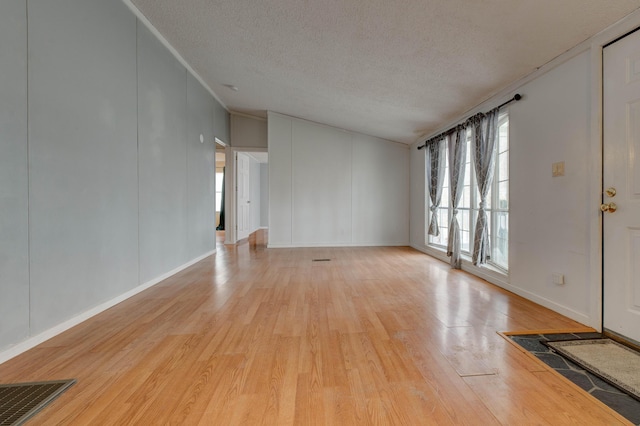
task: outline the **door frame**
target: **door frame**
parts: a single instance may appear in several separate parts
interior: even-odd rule
[[[226,156],[225,163],[225,172],[226,170],[225,183],[225,244],[237,244],[236,220],[237,222],[236,211],[236,153],[268,152],[267,148],[249,148],[226,146],[225,151]]]
[[[590,210],[589,219],[590,238],[589,242],[590,248],[589,294],[590,298],[590,326],[601,332],[604,326],[603,305],[604,280],[603,269],[603,245],[604,241],[602,215],[598,207],[602,203],[603,181],[603,151],[604,147],[603,128],[603,59],[604,47],[632,32],[640,27],[640,10],[636,10],[617,23],[593,37],[590,42],[591,64],[591,118],[590,116],[591,130],[589,173],[589,205],[594,207]]]

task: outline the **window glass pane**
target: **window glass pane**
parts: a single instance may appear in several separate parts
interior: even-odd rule
[[[437,245],[446,246],[447,244],[449,220],[448,215],[448,209],[444,208],[439,208],[436,213],[438,217],[440,236],[435,236],[429,235],[429,243]]]
[[[449,224],[449,220],[448,209],[439,209],[439,214],[440,232],[439,239],[442,245],[446,246],[448,242]]]
[[[216,212],[220,212],[221,210],[222,193],[223,183],[223,173],[219,172],[216,172],[215,176],[216,198]]]
[[[492,262],[506,270],[508,267],[508,212],[500,212],[496,214],[496,228],[495,243],[492,252]]]
[[[446,246],[447,244],[449,220],[449,204],[450,200],[448,168],[448,152],[445,151],[444,167],[445,167],[442,192],[440,206],[437,211],[439,230],[440,234],[439,236],[427,235],[427,243],[432,245],[441,246]],[[428,229],[431,219],[429,208],[428,210],[426,231],[428,234]],[[428,193],[426,194],[427,202],[427,209],[430,205],[430,197]]]
[[[508,150],[498,155],[498,179],[502,181],[503,180],[507,180],[509,177]]]
[[[462,252],[468,253],[470,248],[469,241],[470,230],[469,227],[469,219],[470,215],[468,210],[460,210],[458,214],[458,218],[461,232],[461,248]]]
[[[490,220],[491,228],[490,240],[491,242],[491,263],[504,269],[508,269],[508,212],[503,210],[508,210],[509,198],[509,127],[508,116],[504,116],[500,118],[498,152],[496,163],[496,167],[495,180],[492,186],[494,207],[499,211],[492,211]]]
[[[449,207],[450,196],[449,194],[448,187],[446,192],[446,194],[443,188],[443,192],[440,206],[443,207]]]
[[[459,205],[459,207],[464,207],[469,208],[470,206],[470,187],[466,185],[463,189],[462,196]]]
[[[445,174],[442,193],[441,203],[441,207],[449,207],[450,198],[449,185],[448,167],[449,166],[445,167]],[[447,162],[444,163],[448,164]]]
[[[508,209],[509,204],[508,203],[508,186],[509,182],[507,181],[502,181],[504,182],[499,182],[498,189],[498,204],[497,208],[500,209]]]
[[[216,179],[215,184],[216,188],[216,192],[220,192],[222,191],[223,179],[223,173],[216,173],[215,178]]]
[[[471,183],[471,172],[470,163],[468,162],[466,163],[465,164],[465,169],[464,167],[465,172],[464,179],[464,184],[465,186],[469,186]]]
[[[500,125],[498,134],[499,136],[499,141],[498,152],[501,153],[509,149],[509,140],[508,136],[509,132],[509,124],[508,119],[507,119],[504,124]]]

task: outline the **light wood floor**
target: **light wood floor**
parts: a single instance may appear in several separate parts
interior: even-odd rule
[[[624,424],[620,417],[507,342],[496,331],[583,329],[577,323],[408,248],[357,248],[265,249],[259,239],[236,246],[219,246],[218,253],[169,279],[0,366],[1,383],[76,378],[79,382],[33,419],[29,425],[165,424],[242,425],[374,424],[425,425]],[[332,259],[324,262],[312,262],[319,257]]]

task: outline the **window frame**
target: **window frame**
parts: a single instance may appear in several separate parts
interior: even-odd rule
[[[510,152],[509,127],[507,127],[506,143],[507,147],[504,151],[500,152],[500,140],[495,148],[494,169],[494,173],[491,191],[491,208],[486,210],[489,215],[490,231],[498,229],[498,225],[501,213],[506,213],[506,228],[507,232],[506,249],[507,253],[506,258],[506,267],[502,264],[498,263],[494,252],[498,247],[498,241],[499,237],[498,232],[490,232],[490,240],[491,252],[487,262],[493,267],[504,273],[508,273],[509,245],[508,236],[509,226],[510,182]],[[500,171],[499,156],[505,152],[507,153],[507,179],[500,181]],[[499,186],[501,182],[507,182],[507,208],[500,208],[500,195]],[[506,111],[500,113],[498,120],[498,137],[500,137],[500,128],[505,125],[509,126],[509,113]]]
[[[222,199],[222,195],[225,189],[221,186],[224,184],[224,167],[216,167],[215,172],[215,205],[215,212],[220,214],[223,200]],[[218,185],[220,185],[220,191],[218,191]],[[220,203],[218,203],[218,199],[220,199]],[[219,196],[218,198],[218,194],[220,194]]]

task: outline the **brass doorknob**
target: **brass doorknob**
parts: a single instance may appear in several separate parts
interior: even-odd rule
[[[610,197],[615,197],[615,196],[617,193],[616,189],[612,187],[608,187],[604,192],[606,196],[612,198]]]
[[[601,204],[600,209],[603,212],[607,212],[614,213],[617,209],[617,205],[614,203],[613,202],[609,203]]]

